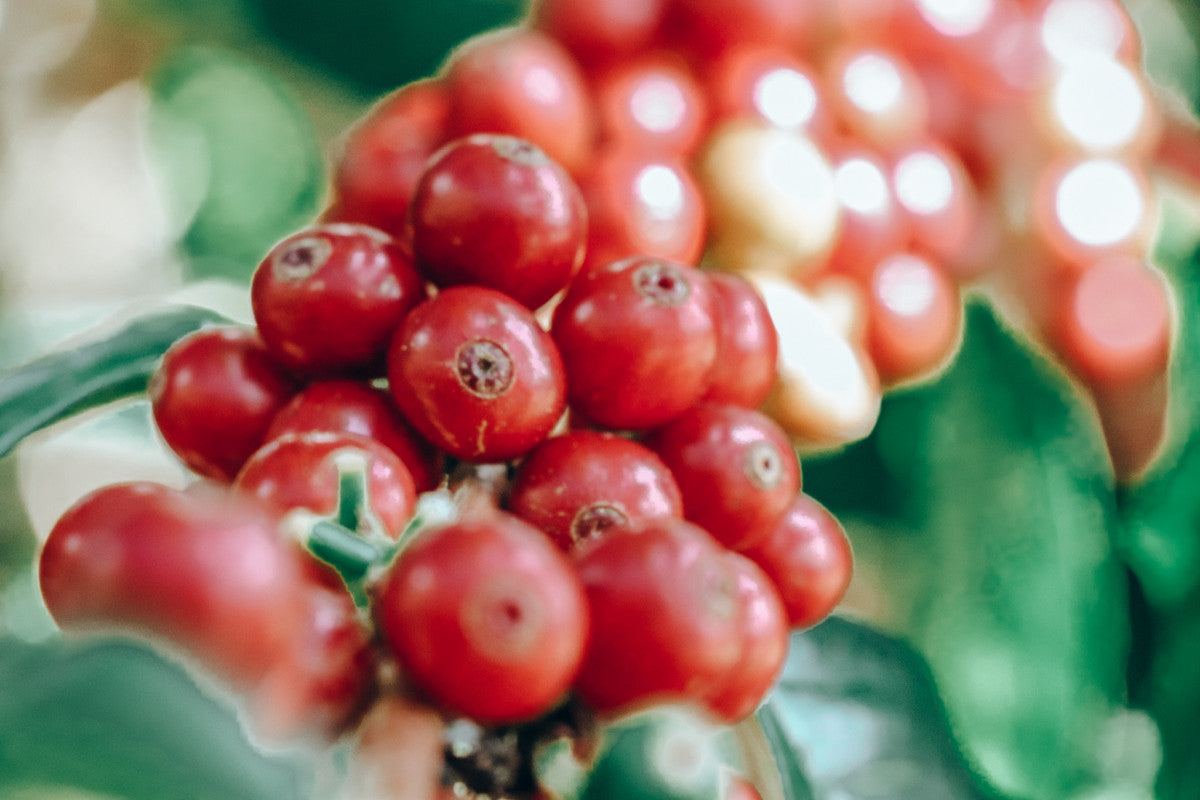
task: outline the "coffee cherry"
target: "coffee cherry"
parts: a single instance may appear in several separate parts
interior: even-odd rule
[[[762,568],[774,583],[787,611],[790,624],[793,628],[806,628],[818,623],[830,614],[845,594],[851,577],[852,555],[849,542],[841,525],[824,507],[807,495],[800,494],[794,500],[780,522],[766,537],[743,553]]]
[[[327,224],[309,228],[285,238],[271,250],[252,276],[251,297],[255,319],[264,342],[279,362],[304,375],[367,373],[380,369],[393,332],[405,315],[425,297],[424,285],[409,257],[388,235],[370,227],[342,224]]]
[[[887,256],[903,248],[909,239],[909,221],[893,190],[888,164],[871,149],[861,144],[848,144],[833,150],[835,187],[841,213],[841,226],[829,258],[829,270],[859,276],[867,276],[874,265]]]
[[[301,508],[331,518],[337,510],[340,476],[339,462],[347,458],[357,459],[363,466],[366,476],[370,512],[378,518],[384,533],[396,539],[412,518],[416,503],[416,493],[411,475],[398,456],[375,440],[349,433],[311,432],[288,434],[275,438],[249,458],[234,481],[234,486],[244,493],[254,496],[281,513]]]
[[[747,119],[764,122],[774,127],[805,132],[814,140],[825,141],[833,134],[833,121],[816,73],[811,65],[796,57],[790,48],[740,45],[731,50],[709,68],[709,82],[712,99],[714,123],[718,125],[731,119]]]
[[[533,24],[559,41],[582,63],[594,67],[608,64],[623,56],[643,52],[653,43],[665,13],[668,0],[605,0],[599,3],[588,0],[535,0],[530,15]]]
[[[699,187],[685,166],[676,159],[624,148],[605,148],[577,178],[588,208],[588,243],[583,272],[590,272],[618,260],[641,255],[692,265],[698,262],[704,245],[706,218],[705,203]]]
[[[467,461],[490,462],[507,460],[523,454],[547,436],[566,408],[563,365],[556,346],[527,309],[498,291],[482,287],[464,286],[448,288],[412,311],[394,337],[388,360],[389,388],[403,414],[425,438],[450,455]]]
[[[445,142],[449,110],[449,95],[441,81],[426,79],[407,84],[375,104],[347,134],[337,161],[333,180],[334,204],[322,216],[323,221],[355,222],[372,226],[399,238],[404,235],[408,206],[426,161]]]
[[[594,423],[614,429],[642,429],[665,423],[691,406],[706,392],[716,353],[717,331],[713,295],[707,276],[696,268],[657,259],[637,257],[614,263],[576,279],[555,311],[550,331],[561,352],[566,372],[568,399],[573,409]]]
[[[586,211],[582,197],[568,174],[535,145],[514,137],[491,134],[478,134],[450,143],[431,158],[417,186],[410,209],[411,243],[416,262],[427,278],[441,287],[469,284],[495,288],[534,310],[564,288],[582,262],[586,240]]]
[[[732,273],[710,272],[709,276],[714,292],[718,325],[717,354],[705,400],[756,408],[764,401],[775,382],[778,340],[774,324],[758,291],[747,279]]]
[[[600,713],[613,716],[666,701],[700,701],[725,682],[742,654],[741,612],[736,573],[724,556],[725,552],[705,531],[683,520],[659,517],[636,528],[615,528],[579,550],[575,564],[588,598],[592,628],[584,661],[574,688],[580,697]]]
[[[266,435],[266,442],[291,433],[304,433],[321,431],[354,434],[375,440],[398,456],[412,476],[416,492],[423,492],[436,488],[441,481],[441,456],[401,415],[388,391],[361,382],[346,380],[329,380],[311,384],[297,394],[276,414]]]
[[[599,118],[601,140],[609,147],[638,150],[674,157],[688,157],[698,146],[707,121],[707,98],[682,59],[656,54],[624,62],[601,73],[594,82],[594,95]]]
[[[296,391],[291,378],[274,359],[254,329],[230,326],[201,330],[183,337],[169,348],[147,389],[156,426],[168,446],[194,471],[207,477],[230,482],[247,458],[261,445],[274,416]]]
[[[529,140],[541,148],[554,160],[573,172],[583,166],[591,151],[594,132],[594,121],[584,79],[572,57],[557,41],[534,29],[523,27],[510,27],[481,34],[465,42],[452,52],[443,68],[443,77],[450,93],[449,135],[452,139],[478,132],[502,133]]]
[[[704,707],[726,723],[736,723],[753,713],[762,702],[780,674],[788,652],[789,636],[788,616],[774,583],[753,561],[733,551],[724,555],[736,572],[742,615],[743,652],[724,685],[704,700]]]
[[[836,116],[845,132],[886,152],[894,151],[917,141],[925,134],[928,122],[928,100],[918,76],[910,64],[893,49],[882,47],[856,47],[850,46],[836,53],[825,67],[825,91]]]
[[[926,258],[901,252],[877,264],[867,285],[868,325],[868,347],[881,379],[888,384],[923,378],[947,363],[958,346],[962,323],[962,300],[956,286],[944,272]]]
[[[753,544],[774,528],[800,488],[800,466],[787,436],[770,418],[754,410],[714,403],[702,403],[696,405],[664,427],[655,429],[644,441],[663,460],[674,476],[682,493],[685,518],[706,530],[728,548],[739,549]]]
[[[491,725],[528,720],[548,710],[564,696],[575,677],[587,641],[588,613],[582,587],[568,559],[537,530],[507,513],[482,511],[445,525],[425,529],[399,556],[376,593],[374,610],[382,635],[407,675],[441,707]]]
[[[546,440],[526,456],[512,482],[508,505],[510,511],[546,533],[564,550],[570,550],[578,543],[602,535],[611,527],[636,525],[647,519],[662,516],[682,517],[682,502],[678,487],[669,470],[654,453],[640,444],[609,433],[585,431],[574,431]]]

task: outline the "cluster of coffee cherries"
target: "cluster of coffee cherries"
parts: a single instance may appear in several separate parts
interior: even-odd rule
[[[275,735],[352,730],[375,706],[403,701],[507,735],[520,750],[523,730],[587,732],[587,723],[669,703],[695,706],[720,723],[741,721],[759,705],[782,669],[791,630],[817,624],[839,603],[851,575],[850,545],[835,518],[801,491],[801,465],[784,429],[758,409],[777,380],[778,338],[764,300],[747,278],[638,254],[585,268],[589,219],[582,194],[566,170],[534,144],[507,134],[476,133],[449,142],[429,158],[417,179],[400,238],[361,223],[318,222],[279,241],[255,271],[250,290],[255,325],[202,328],[170,346],[148,388],[156,428],[166,444],[203,480],[181,491],[145,483],[110,486],[87,496],[59,519],[41,555],[41,584],[48,607],[63,628],[124,624],[180,646],[248,695],[262,731]],[[465,757],[451,746],[445,761],[449,781],[493,796],[533,791],[527,770],[510,770],[512,785],[470,759],[495,755],[483,735]]]
[[[883,388],[928,378],[948,363],[959,343],[964,289],[981,285],[1000,297],[1014,320],[1047,346],[1096,401],[1119,476],[1130,477],[1146,465],[1162,432],[1171,320],[1169,291],[1148,257],[1156,220],[1150,171],[1164,162],[1163,115],[1140,68],[1139,34],[1117,0],[539,0],[521,25],[481,35],[458,47],[436,76],[402,87],[376,105],[346,136],[327,219],[365,222],[399,234],[425,159],[449,139],[480,131],[510,133],[538,144],[568,170],[583,190],[590,220],[585,271],[635,253],[742,272],[758,282],[781,334],[781,379],[764,406],[798,444],[823,448],[851,441],[871,431]]]

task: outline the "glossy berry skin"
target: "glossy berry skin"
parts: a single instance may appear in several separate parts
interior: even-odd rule
[[[495,510],[470,513],[457,521],[423,530],[398,558],[378,589],[373,609],[383,637],[407,675],[443,709],[490,725],[530,719],[548,710],[564,696],[575,677],[588,637],[588,614],[582,587],[567,557],[535,529],[511,515]]]
[[[738,46],[732,49],[709,68],[714,124],[731,119],[756,119],[782,129],[803,131],[816,140],[825,141],[833,134],[833,122],[818,76],[812,66],[798,58],[789,47]]]
[[[840,523],[819,503],[805,494],[799,494],[789,508],[780,523],[762,540],[743,553],[759,565],[775,584],[787,611],[790,624],[794,629],[811,627],[826,618],[841,600],[849,584],[852,573],[853,561],[850,544]]]
[[[296,509],[305,509],[321,516],[332,517],[337,511],[339,480],[338,461],[348,458],[361,460],[365,466],[370,509],[382,523],[384,532],[396,539],[414,515],[416,495],[411,475],[398,456],[378,442],[355,434],[325,432],[287,433],[270,441],[248,459],[234,482],[235,488],[258,499],[281,514]]]
[[[203,329],[179,339],[167,350],[147,389],[156,426],[168,446],[197,474],[222,481],[231,481],[246,459],[260,446],[276,412],[289,401],[296,389],[289,374],[275,361],[254,329],[232,326]]]
[[[883,382],[890,384],[927,377],[949,361],[958,346],[962,325],[962,300],[957,286],[945,272],[929,259],[909,253],[897,253],[877,264],[867,284],[868,350]]]
[[[787,614],[773,582],[755,563],[738,553],[730,552],[724,555],[736,571],[742,617],[741,626],[743,641],[742,655],[725,683],[704,701],[705,707],[721,721],[732,725],[747,717],[757,709],[777,679],[787,656],[790,632]]]
[[[629,148],[606,148],[576,177],[588,207],[588,243],[583,272],[590,272],[614,261],[638,255],[655,257],[691,265],[698,263],[704,244],[707,214],[703,194],[688,169],[676,159]]]
[[[332,223],[305,229],[277,243],[256,269],[251,284],[251,301],[256,322],[265,343],[277,360],[299,374],[314,376],[367,373],[379,368],[393,332],[407,313],[425,297],[424,283],[407,254],[387,234],[365,226]]]
[[[666,10],[668,0],[607,0],[603,2],[582,2],[578,0],[538,0],[533,5],[530,15],[534,25],[552,36],[569,50],[582,63],[592,66],[602,66],[630,54],[642,52],[653,43]]]
[[[713,292],[706,274],[689,266],[652,258],[636,257],[617,262],[576,279],[555,311],[550,331],[560,350],[566,370],[568,399],[573,410],[599,425],[614,429],[643,429],[665,423],[693,405],[706,392],[717,351],[717,329]]]
[[[466,41],[450,55],[444,67],[443,77],[451,96],[450,137],[455,138],[478,132],[502,133],[526,139],[541,147],[553,159],[573,173],[584,164],[591,151],[595,125],[585,80],[578,66],[568,52],[552,38],[532,28],[512,27],[484,33]]]
[[[645,439],[646,445],[656,452],[674,475],[682,493],[685,518],[705,529],[716,539],[731,549],[744,548],[763,538],[777,524],[800,488],[801,479],[799,462],[785,433],[772,419],[756,411],[726,404],[702,403],[693,407],[667,425],[652,432]]]
[[[69,633],[117,629],[161,643],[187,655],[249,698],[257,727],[273,737],[291,736],[312,724],[337,728],[359,704],[371,680],[365,635],[347,595],[333,596],[305,578],[305,555],[277,532],[275,515],[259,504],[209,484],[198,484],[186,491],[143,482],[111,485],[83,497],[58,519],[43,548],[38,566],[45,604],[59,626]]]
[[[389,387],[400,409],[424,437],[451,456],[473,462],[502,462],[523,454],[547,436],[565,410],[565,378],[561,359],[553,341],[538,325],[531,313],[517,302],[492,289],[465,286],[445,289],[413,311],[396,335],[388,357]]]
[[[441,82],[432,79],[413,82],[395,91],[376,104],[346,135],[333,177],[334,205],[322,215],[325,221],[355,222],[372,226],[399,238],[404,234],[409,203],[428,158],[445,142],[449,110],[449,94]]]
[[[373,439],[396,454],[408,469],[418,493],[436,488],[441,481],[441,457],[433,447],[416,432],[400,413],[388,391],[363,382],[348,380],[330,380],[312,383],[299,392],[276,414],[266,435],[267,442],[287,434],[322,431],[354,434]]]
[[[756,408],[764,402],[775,382],[778,347],[778,335],[762,298],[751,282],[737,274],[715,272],[708,273],[713,288],[718,326],[717,354],[705,400]]]
[[[418,264],[425,276],[440,287],[468,284],[492,287],[535,310],[564,288],[582,263],[586,241],[586,209],[581,194],[566,171],[536,146],[522,139],[495,134],[476,134],[449,144],[431,158],[417,186],[410,209],[411,243]]]
[[[508,502],[510,511],[544,532],[562,549],[570,550],[582,541],[602,535],[611,527],[636,525],[645,520],[661,516],[682,517],[682,501],[674,478],[658,457],[642,445],[610,433],[587,431],[573,431],[549,439],[534,448],[522,462],[512,482]]]
[[[635,528],[615,528],[581,548],[576,557],[576,568],[587,594],[592,626],[587,652],[575,686],[578,696],[603,715],[617,715],[666,701],[700,701],[722,685],[742,654],[741,613],[736,574],[724,556],[726,552],[706,532],[692,524],[675,518],[657,518]]]
[[[609,146],[639,150],[685,158],[695,151],[705,131],[708,110],[706,95],[683,60],[667,54],[658,53],[624,61],[597,75],[592,86],[598,111],[601,141]]]

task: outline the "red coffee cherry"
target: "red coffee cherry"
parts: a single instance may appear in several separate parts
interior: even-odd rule
[[[592,628],[585,658],[575,686],[578,696],[603,715],[618,715],[661,702],[699,702],[722,685],[742,655],[741,611],[737,575],[721,548],[701,529],[685,521],[666,517],[649,520],[637,528],[616,528],[584,545],[576,555],[576,567],[588,597]]]
[[[339,487],[339,461],[346,458],[359,459],[365,468],[370,509],[378,518],[387,534],[397,538],[412,518],[416,503],[416,493],[411,475],[398,456],[378,442],[355,434],[326,432],[288,433],[270,441],[248,459],[234,482],[236,488],[259,499],[282,514],[295,509],[306,509],[316,514],[329,517],[336,513]]]
[[[852,572],[852,551],[844,530],[835,517],[811,497],[800,493],[795,499],[781,521],[765,538],[742,553],[760,566],[775,584],[786,608],[791,626],[795,628],[811,627],[826,618],[841,600],[849,584]]]
[[[601,141],[612,147],[664,154],[670,157],[686,158],[695,151],[704,133],[707,120],[707,98],[683,59],[668,53],[657,53],[622,62],[599,74],[593,83],[599,117]]]
[[[926,377],[948,362],[959,345],[962,322],[962,300],[957,286],[944,271],[926,258],[908,253],[897,253],[877,264],[867,284],[868,349],[883,382],[892,384]]]
[[[364,226],[333,223],[302,230],[276,244],[259,266],[252,279],[251,298],[255,319],[265,343],[279,362],[304,375],[321,375],[369,372],[379,367],[394,331],[407,313],[425,297],[424,284],[408,256],[383,232]]]
[[[449,144],[432,157],[416,189],[410,209],[411,243],[419,268],[439,287],[467,284],[493,287],[534,310],[564,288],[582,263],[586,241],[586,210],[582,196],[569,175],[538,147],[522,139],[494,134],[476,134]]]
[[[700,189],[686,167],[676,159],[632,149],[606,148],[576,177],[588,207],[588,243],[583,272],[593,271],[614,261],[639,255],[654,257],[690,265],[698,263],[704,245],[706,220],[705,201]]]
[[[534,25],[552,36],[568,49],[573,56],[588,66],[604,65],[626,55],[643,52],[654,42],[667,6],[667,0],[606,0],[602,3],[588,0],[536,0],[530,12],[530,17]]]
[[[260,446],[275,414],[291,397],[296,389],[288,373],[275,361],[254,329],[232,326],[203,329],[179,339],[165,352],[162,363],[148,385],[148,393],[156,426],[167,444],[191,469],[201,475],[223,481],[231,481],[246,459]]]
[[[333,181],[334,203],[322,216],[323,221],[355,222],[375,227],[399,238],[404,235],[410,200],[428,159],[445,141],[449,110],[449,96],[444,84],[435,80],[421,80],[403,86],[377,103],[348,132],[336,165]]]
[[[400,555],[380,587],[373,607],[380,630],[408,676],[445,710],[488,724],[510,723],[533,718],[549,709],[565,695],[575,677],[587,641],[588,617],[585,596],[570,561],[537,530],[512,515],[492,510],[422,531]]]
[[[788,650],[790,632],[786,610],[771,579],[752,561],[734,552],[728,552],[725,556],[736,572],[742,617],[741,626],[743,641],[742,655],[723,684],[704,700],[705,707],[722,721],[731,724],[741,721],[755,711],[774,684],[782,669]]]
[[[717,331],[713,293],[707,275],[692,267],[653,258],[634,257],[578,277],[554,312],[551,333],[561,352],[566,371],[568,399],[573,409],[596,424],[615,429],[642,429],[665,423],[693,405],[706,391],[716,355]]]
[[[565,410],[565,386],[562,362],[554,342],[537,324],[531,313],[517,302],[490,288],[465,286],[445,289],[410,313],[395,338],[390,351],[388,373],[390,390],[403,414],[429,441],[456,458],[477,462],[503,461],[522,455],[547,436]]]
[[[702,403],[693,407],[667,425],[652,432],[644,443],[657,453],[673,474],[682,492],[685,518],[705,529],[728,548],[742,549],[760,540],[775,527],[799,490],[801,481],[799,462],[785,433],[772,419],[756,411],[725,404]]]
[[[637,443],[610,433],[586,431],[573,431],[545,441],[532,450],[522,462],[512,482],[508,502],[510,511],[546,533],[564,550],[570,550],[579,542],[601,535],[611,527],[636,525],[644,520],[660,516],[682,517],[682,503],[676,483],[668,469],[654,453]]]
[[[591,152],[594,134],[594,120],[585,80],[573,58],[559,43],[539,31],[521,26],[490,31],[468,40],[451,53],[443,69],[443,77],[451,95],[450,130],[452,139],[479,132],[508,134],[531,141],[572,173],[583,165]]]
[[[777,331],[762,297],[750,282],[739,275],[714,271],[708,274],[714,293],[718,330],[717,353],[705,400],[756,408],[764,402],[775,382],[778,347]]]
[[[388,391],[362,382],[347,380],[329,380],[311,384],[297,394],[276,414],[266,435],[266,442],[290,433],[304,433],[321,431],[356,434],[376,441],[396,454],[408,469],[418,493],[434,489],[440,484],[442,475],[441,456],[432,445],[422,438],[401,415]]]
[[[833,134],[833,121],[816,72],[810,64],[798,58],[791,48],[741,45],[731,49],[709,68],[709,84],[712,97],[714,126],[730,119],[750,119],[764,122],[778,128],[803,132],[815,140],[826,142]]]
[[[258,503],[209,484],[198,484],[184,491],[144,482],[106,486],[84,497],[59,518],[46,541],[39,561],[39,578],[46,606],[66,633],[118,629],[172,647],[250,698],[256,726],[273,737],[291,737],[315,726],[334,733],[360,704],[373,680],[365,634],[347,594],[332,595],[306,578],[305,555],[277,531],[275,514]]]

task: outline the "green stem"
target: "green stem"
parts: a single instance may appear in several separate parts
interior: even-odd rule
[[[381,561],[382,554],[379,548],[359,536],[351,530],[335,522],[321,519],[313,522],[307,533],[306,543],[308,548],[313,555],[332,566],[349,585],[361,580],[373,566]]]

